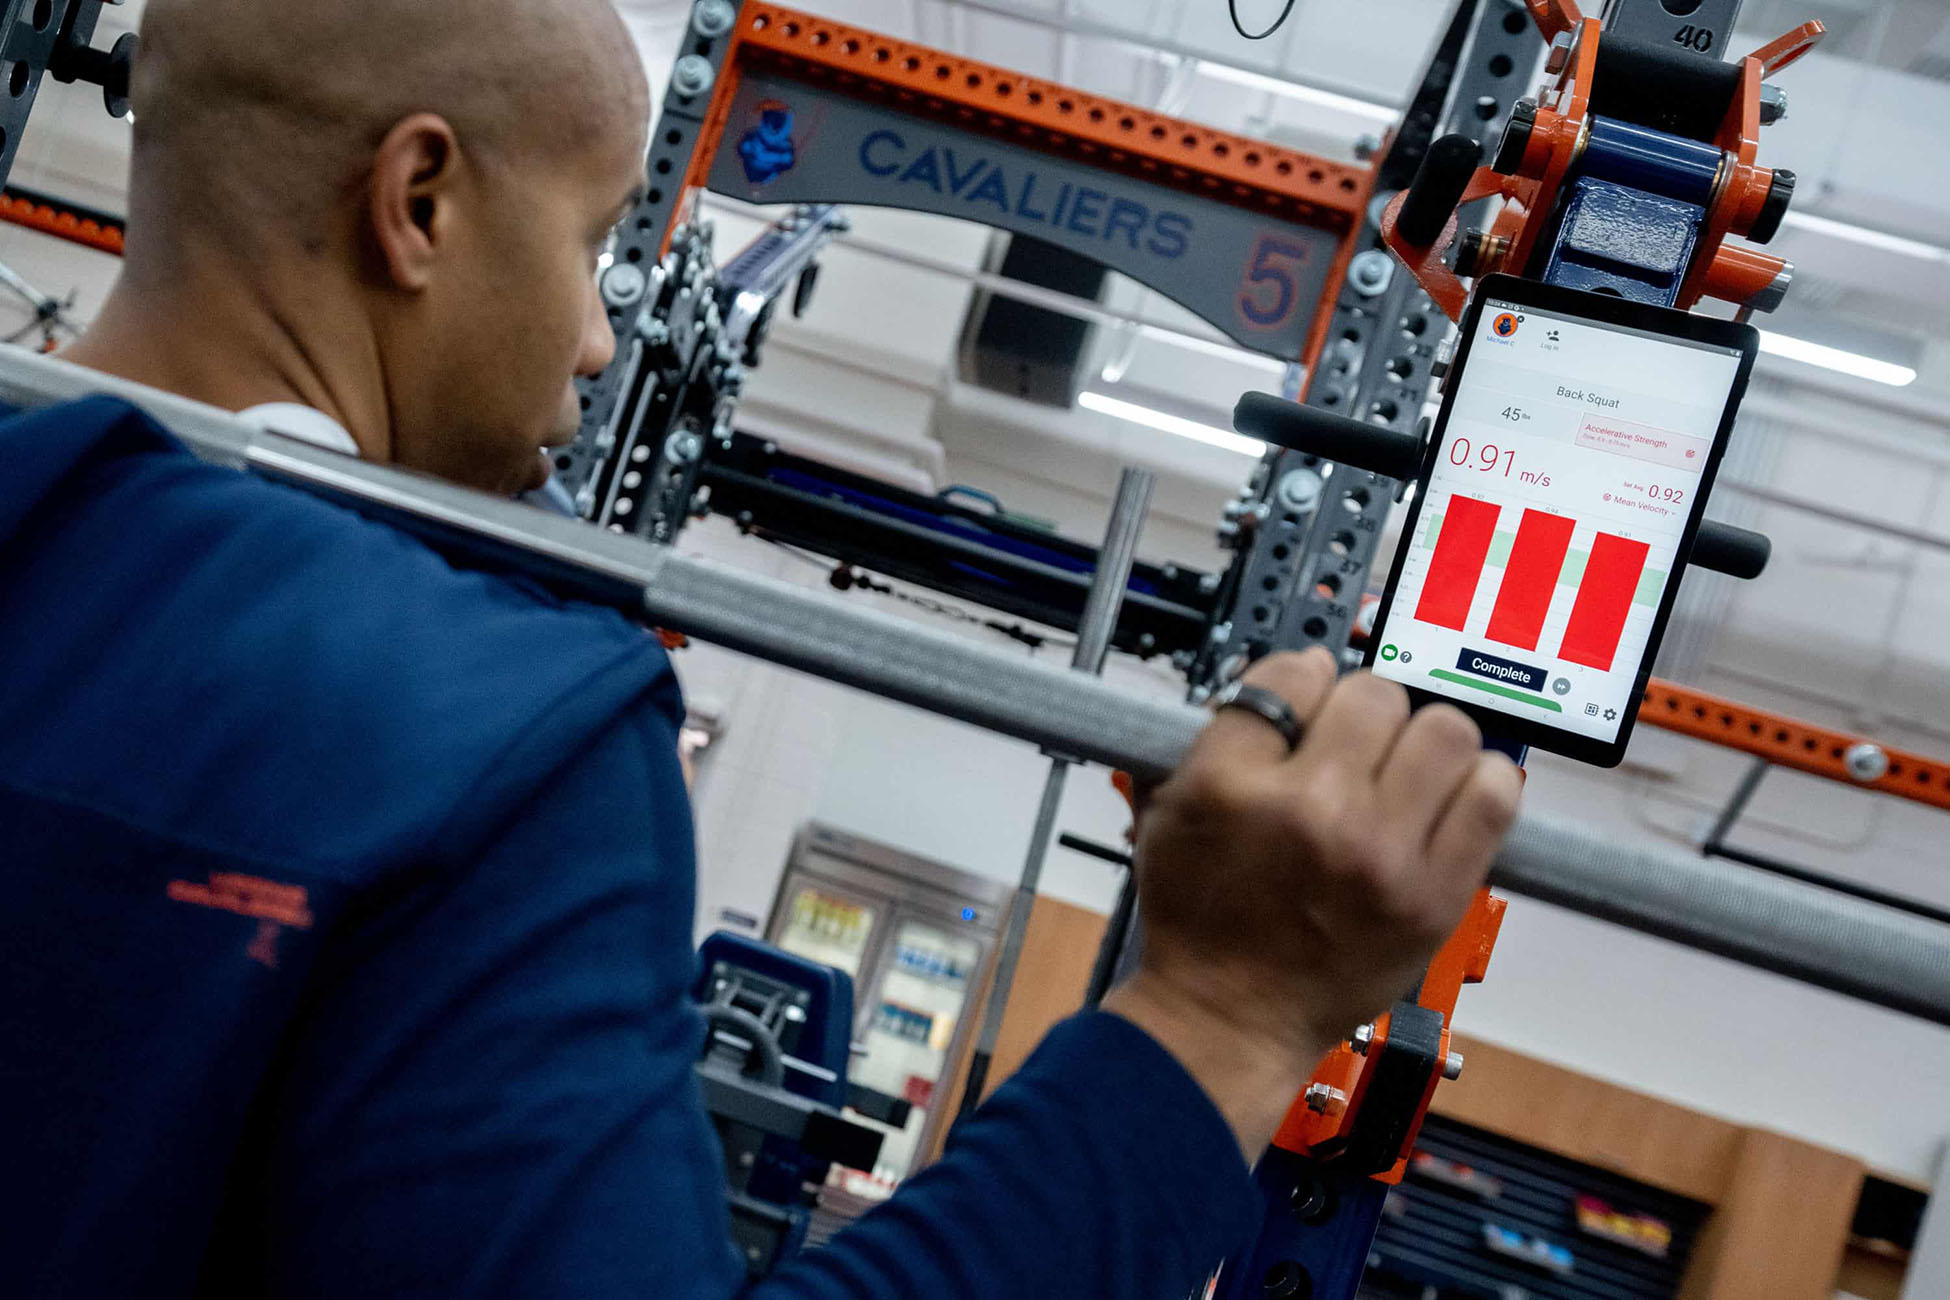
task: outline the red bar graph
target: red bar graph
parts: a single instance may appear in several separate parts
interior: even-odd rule
[[[1479,583],[1500,513],[1499,505],[1452,494],[1442,522],[1415,616],[1417,620],[1459,631],[1463,630]]]
[[[1486,632],[1492,640],[1533,651],[1537,646],[1575,528],[1575,520],[1535,509],[1525,508]]]
[[[1566,661],[1609,672],[1649,554],[1649,544],[1601,533],[1597,534],[1558,654]]]

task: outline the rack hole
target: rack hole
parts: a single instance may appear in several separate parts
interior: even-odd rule
[[[1524,11],[1514,10],[1504,15],[1503,26],[1506,33],[1513,35],[1520,35],[1527,31],[1531,26]]]
[[[1335,533],[1330,539],[1329,548],[1332,553],[1338,556],[1346,556],[1352,553],[1357,541],[1351,532],[1343,530]]]
[[[1508,55],[1499,53],[1490,60],[1488,70],[1492,76],[1500,79],[1509,76],[1514,69],[1514,62]]]
[[[1280,585],[1280,581],[1277,575],[1268,575],[1262,579],[1262,585],[1263,589],[1269,592],[1277,591]]]
[[[1326,620],[1316,615],[1309,618],[1302,624],[1302,631],[1309,638],[1317,641],[1322,639],[1327,635],[1328,627]]]
[[[31,69],[25,61],[19,61],[14,64],[10,77],[9,87],[11,95],[17,98],[24,94],[31,79]]]
[[[831,38],[829,33],[824,30],[819,30],[814,32],[811,38],[811,43],[817,47],[822,47],[829,43]]]
[[[1264,624],[1269,620],[1270,612],[1266,606],[1262,605],[1253,607],[1252,616],[1256,623]]]
[[[1289,548],[1285,545],[1277,545],[1272,549],[1271,554],[1272,558],[1277,562],[1283,562],[1289,558],[1291,553]]]
[[[1329,573],[1321,576],[1315,587],[1316,592],[1324,599],[1332,599],[1340,593],[1341,587],[1341,581],[1338,575]]]
[[[1390,359],[1387,365],[1386,369],[1389,376],[1399,382],[1406,382],[1412,377],[1414,369],[1414,358],[1404,355],[1399,355]]]

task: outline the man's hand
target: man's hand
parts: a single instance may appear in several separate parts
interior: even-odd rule
[[[1482,752],[1479,728],[1454,707],[1433,704],[1412,715],[1404,688],[1364,672],[1339,681],[1328,651],[1269,657],[1245,678],[1286,698],[1305,729],[1303,743],[1291,755],[1278,729],[1244,709],[1217,715],[1176,774],[1146,800],[1138,820],[1137,863],[1143,930],[1141,968],[1104,1003],[1152,1034],[1186,1066],[1231,1122],[1250,1161],[1257,1156],[1305,1079],[1332,1045],[1403,996],[1465,912],[1516,812],[1522,774],[1506,757]]]

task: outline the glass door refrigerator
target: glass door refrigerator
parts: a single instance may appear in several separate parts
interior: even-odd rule
[[[884,1198],[935,1149],[948,1121],[952,1088],[966,1068],[998,938],[1013,889],[1005,884],[815,823],[802,829],[795,841],[769,923],[767,941],[790,952],[838,967],[854,978],[856,1003],[851,1081],[910,1103],[906,1124],[898,1128],[856,1115],[886,1132],[878,1167],[871,1174],[835,1169],[821,1201],[839,1218],[848,1218]]]

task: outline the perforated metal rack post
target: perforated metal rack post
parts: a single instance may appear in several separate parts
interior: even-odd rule
[[[743,0],[703,0],[694,5],[647,153],[644,197],[617,227],[612,249],[613,261],[601,282],[609,320],[617,341],[617,358],[602,375],[578,381],[582,414],[579,435],[558,457],[557,478],[572,497],[584,493],[614,447],[620,408],[632,388],[643,351],[637,328],[654,297],[650,282],[663,255],[700,141],[716,141],[717,129],[710,119],[712,108],[729,102],[720,92]]]
[[[1376,216],[1389,197],[1406,186],[1429,142],[1446,131],[1467,131],[1487,140],[1500,128],[1540,51],[1539,39],[1520,0],[1465,0],[1453,14],[1380,170],[1374,200],[1303,400],[1404,433],[1416,426],[1446,326],[1442,314],[1382,246]],[[1227,522],[1241,555],[1225,577],[1220,606],[1231,614],[1217,625],[1189,675],[1199,693],[1215,689],[1238,664],[1271,651],[1324,645],[1338,653],[1346,649],[1397,484],[1375,475],[1328,465],[1316,457],[1277,449],[1270,453]]]

